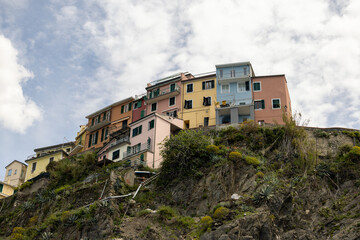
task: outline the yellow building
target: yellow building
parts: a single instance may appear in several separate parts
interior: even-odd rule
[[[86,138],[86,135],[87,125],[80,125],[80,130],[81,131],[77,132],[77,135],[75,139],[75,146],[72,150],[69,155],[71,155],[71,156],[81,152],[84,151],[84,147]]]
[[[0,181],[0,199],[5,198],[14,194],[14,189],[15,187],[6,183]]]
[[[182,111],[179,115],[184,121],[184,128],[193,128],[216,125],[216,114],[215,110],[216,96],[216,73],[212,74],[204,74],[195,76],[195,78],[184,80],[182,82],[183,85],[182,90]]]
[[[15,160],[9,164],[5,167],[6,171],[4,182],[15,187],[17,187],[24,183],[27,166],[27,165],[17,160]]]
[[[46,168],[49,163],[53,161],[58,161],[69,155],[74,146],[74,142],[67,142],[69,143],[65,143],[46,147],[42,148],[35,149],[36,155],[33,157],[25,161],[28,165],[25,181],[26,181],[33,178],[37,176],[42,172],[46,172]]]

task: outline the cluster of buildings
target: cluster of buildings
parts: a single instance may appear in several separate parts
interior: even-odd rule
[[[162,160],[160,153],[160,143],[166,138],[183,129],[204,127],[227,124],[237,124],[248,120],[252,120],[261,125],[267,123],[283,123],[282,117],[283,113],[291,115],[291,103],[285,75],[256,76],[250,62],[235,63],[216,65],[216,72],[194,75],[188,72],[179,73],[147,84],[145,93],[139,96],[129,97],[114,103],[86,116],[88,124],[80,126],[80,130],[77,134],[75,141],[47,147],[35,149],[35,154],[27,159],[25,164],[15,160],[6,167],[6,176],[4,182],[0,182],[0,193],[8,186],[16,186],[43,173],[50,161],[57,161],[66,157],[90,151],[97,151],[98,160],[100,164],[109,161],[128,161],[131,165],[142,164],[152,168],[158,168]],[[14,181],[16,173],[19,180]]]

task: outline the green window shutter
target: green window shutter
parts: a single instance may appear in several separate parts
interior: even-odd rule
[[[131,111],[132,103],[129,103],[128,106],[128,110]]]
[[[205,88],[205,82],[202,82],[202,90],[206,89]]]
[[[108,137],[108,126],[105,130],[105,141]]]
[[[249,81],[246,81],[245,83],[246,87],[246,91],[249,91],[250,90],[250,86]]]
[[[92,125],[94,125],[94,117],[92,120]]]
[[[94,143],[96,146],[98,139],[98,130],[95,134],[95,143]]]
[[[264,100],[261,100],[262,108],[263,109],[265,109],[265,104]]]
[[[137,134],[141,134],[142,132],[142,125],[139,126],[139,132],[138,130],[139,133]]]
[[[214,88],[215,87],[214,80],[211,80],[211,88]]]
[[[101,143],[104,139],[104,133],[105,129],[103,127],[101,135]]]
[[[92,134],[90,134],[89,139],[88,147],[92,146],[91,145],[92,139]]]
[[[171,92],[175,90],[175,84],[171,84],[170,86],[170,90]]]
[[[145,110],[142,110],[140,116],[142,119],[145,115]]]
[[[124,113],[124,106],[121,106],[121,113]]]
[[[2,192],[3,188],[3,184],[0,184],[0,192]]]
[[[133,137],[137,135],[137,128],[134,128],[132,133],[132,137]]]

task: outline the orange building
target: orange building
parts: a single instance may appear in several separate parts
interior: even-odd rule
[[[135,99],[132,97],[127,98],[112,104],[91,114],[85,117],[89,120],[88,121],[85,142],[85,150],[96,149],[104,146],[109,140],[109,135],[114,132],[120,129],[126,128],[131,123],[132,113],[132,103]]]
[[[291,102],[289,94],[287,85],[287,81],[284,75],[272,75],[270,76],[260,76],[252,77],[253,91],[254,112],[255,122],[260,124],[269,123],[274,123],[283,124],[282,116],[284,111],[288,116],[291,116]]]

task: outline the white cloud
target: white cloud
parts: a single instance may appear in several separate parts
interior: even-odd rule
[[[26,129],[32,125],[35,120],[39,120],[41,117],[41,111],[37,105],[30,99],[23,94],[22,86],[28,79],[33,77],[33,74],[18,63],[17,54],[18,54],[17,50],[13,47],[10,40],[1,35],[0,36],[0,112],[0,122],[2,126],[16,132],[24,133]]]
[[[357,117],[360,112],[360,106],[349,109],[349,105],[359,102],[360,88],[356,87],[360,74],[360,30],[358,26],[360,22],[360,1],[352,0],[346,1],[324,0],[278,0],[270,1],[264,0],[220,1],[216,0],[176,1],[167,2],[159,0],[133,1],[94,0],[86,3],[84,9],[72,7],[69,3],[59,11],[58,26],[72,26],[65,33],[78,38],[76,51],[92,51],[101,62],[93,78],[86,81],[88,95],[85,100],[91,98],[92,102],[102,103],[94,99],[104,99],[115,101],[143,91],[146,83],[171,73],[181,71],[189,71],[195,74],[214,70],[214,64],[244,61],[251,61],[257,75],[278,74],[286,74],[294,109],[301,111],[305,117],[310,119],[310,126],[329,126],[343,122],[342,126],[360,128],[360,121]]]

